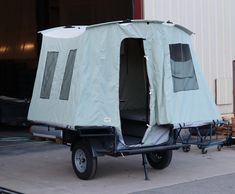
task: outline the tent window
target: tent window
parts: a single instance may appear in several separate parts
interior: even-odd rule
[[[185,91],[192,90],[196,90],[199,88],[198,85],[193,63],[191,54],[190,49],[188,44],[182,44],[178,43],[180,44],[170,44],[169,46],[170,50],[171,64],[171,69],[172,73],[173,81],[174,92]]]
[[[60,94],[60,99],[63,100],[68,100],[69,96],[70,89],[72,77],[73,71],[75,60],[77,49],[73,49],[75,50],[70,50],[67,61],[65,69],[65,71],[62,84]]]
[[[42,82],[40,98],[49,99],[51,91],[52,84],[54,76],[55,69],[59,53],[54,51],[49,51],[48,53],[47,51],[47,55],[45,67],[43,78],[43,82]]]

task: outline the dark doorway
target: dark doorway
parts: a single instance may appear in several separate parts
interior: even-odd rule
[[[146,69],[146,65],[144,55],[143,39],[127,38],[122,41],[120,55],[120,76],[119,89],[120,111],[121,125],[125,143],[129,145],[134,144],[140,143],[142,139],[147,128],[147,124],[149,123],[149,86],[148,77]]]
[[[34,75],[37,61],[36,62],[37,52],[36,38],[37,36],[36,28],[35,9],[35,0],[24,0],[20,1],[14,0],[10,0],[8,1],[1,1],[0,6],[0,19],[1,23],[0,34],[0,96],[6,96],[24,99],[25,98],[30,98],[32,91],[34,79]]]

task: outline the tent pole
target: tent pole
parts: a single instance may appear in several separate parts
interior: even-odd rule
[[[148,125],[149,121],[149,83],[147,70],[146,61],[145,59],[144,62],[145,60],[144,65],[144,73],[145,81],[146,95],[146,122]]]

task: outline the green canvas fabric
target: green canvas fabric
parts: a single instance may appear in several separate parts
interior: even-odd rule
[[[29,120],[35,121],[72,129],[76,126],[114,126],[123,144],[120,119],[119,100],[119,78],[121,51],[121,44],[124,39],[129,38],[143,39],[146,66],[150,87],[150,102],[149,106],[150,112],[150,119],[148,128],[143,139],[143,145],[137,146],[154,145],[167,141],[169,137],[169,133],[168,129],[162,129],[159,125],[171,124],[176,127],[180,124],[184,124],[189,126],[198,125],[220,119],[220,114],[212,99],[208,89],[207,84],[200,69],[192,44],[190,31],[182,27],[159,22],[149,21],[133,21],[129,23],[122,24],[117,22],[84,27],[80,26],[72,29],[58,28],[47,30],[42,32],[43,38],[41,51],[36,79],[28,116]],[[192,69],[188,69],[179,74],[172,71],[169,44],[188,44],[191,52],[192,61],[195,77],[192,73]],[[40,93],[45,67],[47,52],[54,51],[59,52],[49,99],[44,99],[40,98]],[[60,93],[67,60],[69,53],[73,49],[77,50],[71,79],[71,83],[68,100],[60,100]],[[195,84],[195,80],[191,82],[187,80],[176,82],[178,92],[174,92],[174,77],[178,78],[182,76],[188,79],[193,76],[196,78],[197,87]],[[133,99],[128,106],[141,108],[143,102]],[[187,90],[179,91],[183,84],[183,88],[195,88],[192,90]],[[128,92],[132,92],[130,87],[124,95],[128,96]],[[141,80],[135,83],[141,83]],[[135,63],[134,59],[131,63]],[[189,76],[186,72],[190,72]],[[185,68],[192,68],[188,66]]]

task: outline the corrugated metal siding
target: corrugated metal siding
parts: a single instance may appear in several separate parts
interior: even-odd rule
[[[169,20],[175,23],[181,24],[196,33],[194,36],[194,45],[198,54],[198,58],[212,93],[215,98],[215,80],[222,78],[232,78],[232,62],[235,58],[235,0],[229,0],[223,1],[221,0],[144,0],[144,19],[153,19],[166,21]],[[222,113],[232,113],[232,104],[228,105],[218,105]]]

